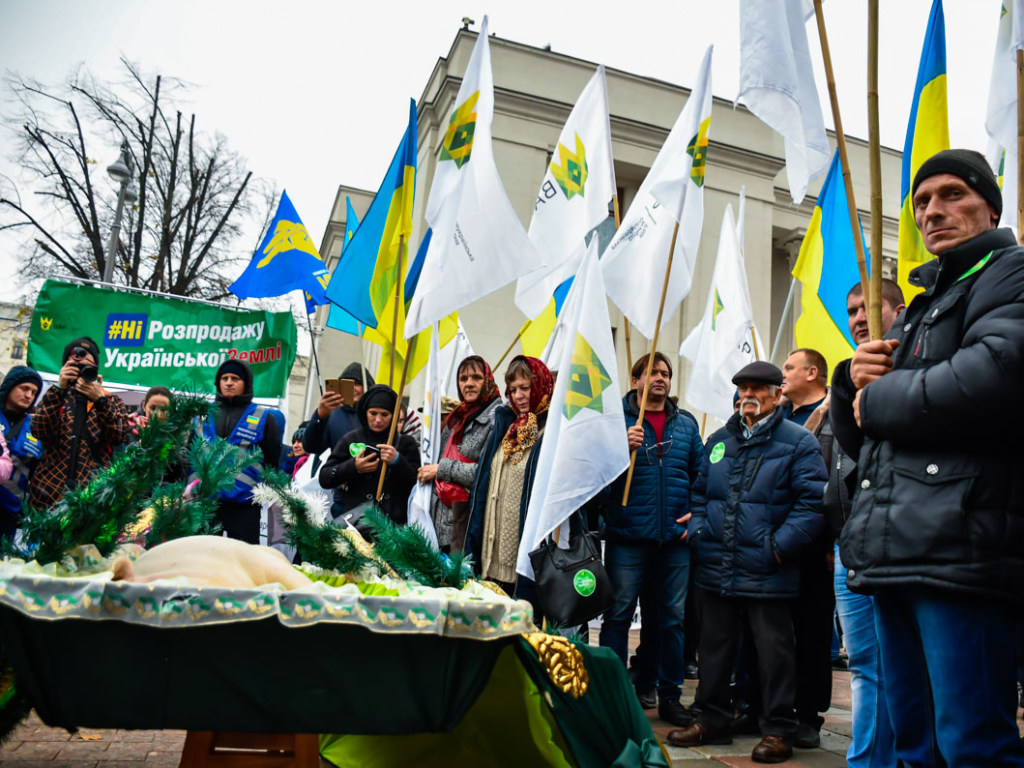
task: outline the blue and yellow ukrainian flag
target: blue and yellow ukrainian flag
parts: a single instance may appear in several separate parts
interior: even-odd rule
[[[828,365],[830,377],[836,363],[852,356],[855,345],[848,326],[846,297],[853,285],[860,282],[855,245],[850,224],[848,204],[837,151],[818,198],[793,271],[793,277],[802,283],[801,312],[795,327],[796,347],[814,348],[824,356]]]
[[[325,291],[329,279],[327,270],[286,192],[284,190],[276,213],[269,226],[265,236],[245,271],[228,289],[241,299],[281,296],[293,290],[303,290],[308,296],[307,303],[326,304]]]
[[[364,329],[363,325],[352,315],[337,305],[330,304],[326,326],[352,335],[361,336]],[[346,197],[346,204],[347,208],[345,234],[341,254],[343,256],[358,226],[359,222],[349,197]]]
[[[934,0],[931,10],[924,42],[912,104],[902,160],[901,193],[902,205],[899,224],[898,255],[898,282],[908,303],[921,290],[910,285],[908,279],[909,272],[934,257],[925,248],[914,218],[911,197],[911,187],[914,176],[922,163],[936,153],[949,147],[944,15],[941,0]]]
[[[418,334],[407,343],[403,337],[405,312],[401,312],[403,324],[399,329],[394,368],[396,386],[402,370],[409,343],[415,342],[407,376],[409,382],[425,367],[429,357],[432,328],[428,328]],[[428,228],[414,258],[408,267],[403,288],[406,310],[414,294],[420,277],[432,234],[432,230]],[[382,353],[377,373],[377,380],[381,382],[391,379],[391,339],[378,329],[365,329],[364,337],[382,346]],[[455,312],[440,321],[438,348],[442,348],[456,336],[458,329],[458,314]]]
[[[574,279],[570,277],[558,286],[544,311],[537,318],[526,324],[520,335],[520,341],[525,355],[540,358],[553,332],[566,297]]]
[[[326,291],[327,300],[343,309],[365,325],[390,335],[394,323],[395,289],[402,279],[398,272],[399,253],[401,248],[403,271],[407,263],[408,244],[412,231],[417,144],[417,120],[415,101],[410,100],[408,126],[375,198],[343,252]],[[400,316],[405,314],[400,301]]]

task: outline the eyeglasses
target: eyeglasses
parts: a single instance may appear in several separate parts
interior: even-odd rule
[[[654,460],[664,455],[670,451],[672,446],[673,440],[670,438],[669,440],[643,446],[645,450],[648,463],[654,463]]]

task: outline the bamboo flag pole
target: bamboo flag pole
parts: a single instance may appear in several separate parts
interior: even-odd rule
[[[1016,53],[1017,71],[1017,213],[1018,243],[1024,243],[1024,50],[1017,49]]]
[[[393,445],[402,406],[402,399],[410,362],[413,356],[416,337],[414,336],[408,343],[398,391],[387,444]],[[382,462],[376,497],[377,501],[381,500],[388,465]]]
[[[532,323],[532,320],[527,320],[519,330],[514,338],[497,362],[491,369],[496,372],[502,363],[520,339],[522,335]]]
[[[390,368],[388,386],[393,387],[395,363],[395,359],[397,352],[397,341],[399,308],[402,301],[404,280],[402,266],[402,260],[404,248],[404,234],[399,234],[398,248],[397,277],[395,291],[395,299],[394,316],[392,330]]]
[[[673,262],[674,250],[678,233],[679,223],[677,218],[673,231],[659,307],[644,379],[644,387],[640,403],[639,413],[636,425],[639,426],[643,424],[650,381],[658,340]],[[631,453],[630,464],[627,475],[622,500],[622,506],[627,505],[636,459],[636,448]]]
[[[868,0],[868,79],[867,92],[869,147],[871,252],[874,256],[871,266],[870,285],[870,300],[866,300],[866,307],[870,339],[880,339],[883,335],[881,316],[882,244],[882,191],[879,120],[878,69],[879,0]],[[855,231],[855,241],[859,240]]]
[[[624,337],[627,360],[627,371],[632,371],[632,365],[630,327],[630,323],[627,317],[623,313],[624,329]],[[613,197],[613,212],[616,232],[618,230],[621,223],[618,197],[617,192]]]
[[[826,76],[837,142],[848,205],[850,220],[856,251],[859,270],[866,309],[870,318],[870,297],[866,261],[850,171],[845,135],[843,131],[832,65],[822,7],[821,0],[813,0]]]

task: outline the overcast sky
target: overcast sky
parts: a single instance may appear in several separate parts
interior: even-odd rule
[[[690,87],[706,44],[714,43],[713,88],[716,96],[731,99],[736,96],[739,61],[738,1],[639,0],[613,5],[526,0],[395,2],[266,2],[262,0],[92,0],[0,0],[0,69],[47,82],[58,82],[82,64],[99,78],[119,78],[118,59],[123,54],[147,72],[179,77],[196,85],[190,105],[202,129],[223,133],[256,175],[286,189],[317,245],[321,240],[339,183],[376,190],[404,128],[409,97],[419,98],[437,59],[446,55],[465,15],[479,22],[489,13],[491,30],[501,37],[647,76]],[[984,151],[988,143],[983,126],[1000,0],[945,0],[951,143]],[[930,0],[888,0],[881,5],[880,103],[882,144],[902,148]],[[866,0],[827,0],[825,8],[844,126],[850,135],[866,138]],[[808,27],[826,125],[833,127],[813,18]],[[18,180],[18,170],[8,162],[12,135],[0,133],[0,174]],[[0,270],[16,270],[14,239],[0,236]],[[18,295],[10,280],[0,281],[0,299]],[[101,165],[115,161],[118,147],[111,146]],[[9,114],[7,93],[1,107]]]

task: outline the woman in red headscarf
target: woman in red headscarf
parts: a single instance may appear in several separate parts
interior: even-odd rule
[[[491,435],[494,424],[494,413],[501,404],[491,369],[482,357],[473,354],[462,361],[456,371],[460,403],[447,417],[441,436],[442,456],[437,464],[423,465],[418,472],[419,483],[434,483],[434,494],[431,506],[431,514],[442,551],[460,551],[464,548],[469,509],[469,490],[473,484],[480,456]]]
[[[511,361],[505,375],[507,405],[500,406],[495,413],[495,428],[481,458],[470,501],[470,515],[467,547],[481,576],[496,582],[511,595],[515,593],[517,580],[515,568],[517,555],[553,388],[552,375],[546,366],[536,358],[518,356]]]

